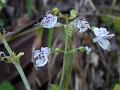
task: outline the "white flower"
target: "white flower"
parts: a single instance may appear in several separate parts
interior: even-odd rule
[[[101,28],[94,27],[93,29],[93,33],[94,32],[96,37],[93,39],[93,42],[96,42],[94,43],[98,42],[98,43],[104,50],[108,50],[109,51],[111,46],[109,41],[107,40],[113,37],[114,36],[116,35],[114,34],[109,34],[109,33],[106,28],[99,27]]]
[[[91,48],[90,48],[87,46],[83,47],[85,48],[87,54],[89,54],[91,52]]]
[[[33,58],[34,58],[38,57],[41,53],[40,54],[40,50],[37,50],[33,52]]]
[[[78,20],[76,26],[79,30],[79,32],[83,33],[83,32],[87,31],[90,27],[89,23],[85,20],[87,19],[80,19],[82,20]]]
[[[42,47],[41,50],[37,50],[33,52],[33,58],[36,60],[34,61],[36,66],[39,67],[41,67],[47,64],[48,60],[48,57],[51,51],[50,48],[46,47]]]
[[[50,48],[46,47],[42,47],[41,50],[41,56],[47,56],[48,57],[51,51]]]
[[[41,57],[36,60],[35,63],[37,67],[41,67],[47,64],[48,60],[49,59],[45,56],[46,57]]]
[[[52,15],[51,13],[47,13],[45,17],[43,17],[42,22],[41,20],[40,25],[44,27],[45,28],[51,28],[55,27],[55,26],[57,22],[57,16]]]

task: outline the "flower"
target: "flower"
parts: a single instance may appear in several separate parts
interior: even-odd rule
[[[42,47],[41,50],[41,55],[44,56],[49,56],[50,52],[51,52],[50,48],[46,47]]]
[[[94,43],[98,42],[98,43],[104,50],[108,50],[109,51],[111,46],[109,41],[107,40],[110,39],[114,36],[116,35],[114,34],[109,34],[109,33],[106,28],[99,27],[101,28],[94,27],[93,29],[93,33],[94,32],[96,37],[93,39],[93,42],[96,42]]]
[[[91,48],[90,48],[87,46],[83,47],[85,48],[87,54],[89,54],[91,52]]]
[[[80,19],[82,20],[78,20],[76,24],[76,27],[80,30],[78,31],[82,33],[86,31],[90,28],[90,27],[89,23],[85,20],[87,19]]]
[[[35,64],[37,67],[41,67],[47,64],[48,60],[48,57],[51,51],[50,48],[46,47],[42,47],[41,50],[37,50],[33,52],[33,57],[35,60]]]
[[[40,25],[44,27],[45,28],[51,28],[55,27],[55,26],[57,22],[57,16],[52,15],[51,13],[47,13],[45,17],[44,16],[40,23]]]

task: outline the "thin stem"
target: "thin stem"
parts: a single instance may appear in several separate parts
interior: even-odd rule
[[[68,88],[69,82],[71,77],[71,73],[73,68],[74,54],[74,52],[70,53],[69,54],[69,58],[70,56],[69,60],[70,60],[68,64],[68,69],[66,73],[65,85],[64,83],[65,86],[65,89],[63,90],[67,90]]]
[[[52,46],[53,33],[53,29],[50,29],[48,32],[48,47],[51,48]]]
[[[4,36],[3,35],[2,41],[9,54],[12,54],[12,51],[6,40]]]
[[[25,86],[26,90],[31,90],[30,86],[25,75],[23,70],[20,64],[18,63],[14,63],[15,66],[20,75]],[[5,47],[10,55],[12,54],[12,50],[6,40],[4,36],[2,36],[2,41]]]
[[[52,48],[52,44],[53,34],[53,29],[49,29],[48,34],[48,47],[51,48]],[[50,62],[48,62],[48,77],[49,81],[48,86],[48,90],[50,90],[51,84],[51,71]],[[49,58],[51,58],[50,56]]]
[[[61,78],[59,86],[59,90],[64,90],[64,78],[67,67],[67,60],[66,62],[67,58],[67,49],[68,37],[66,29],[65,31],[65,49],[64,56],[63,65]]]
[[[23,82],[25,86],[26,90],[31,90],[30,86],[25,75],[23,70],[20,64],[18,63],[14,63],[14,64],[20,75]]]

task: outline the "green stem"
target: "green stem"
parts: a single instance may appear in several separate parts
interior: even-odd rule
[[[69,57],[68,69],[66,73],[65,85],[64,83],[65,86],[65,89],[63,90],[67,90],[71,76],[72,71],[73,67],[74,56],[74,52],[70,53],[69,54],[70,59]]]
[[[31,90],[30,86],[25,75],[23,70],[20,64],[18,63],[14,63],[15,66],[20,75],[25,86],[26,90]],[[6,40],[4,36],[2,36],[2,41],[5,47],[10,55],[12,54],[12,50]]]
[[[70,79],[73,66],[74,54],[74,50],[70,52],[72,52],[73,53],[69,53],[67,49],[70,48],[71,48],[71,42],[68,41],[68,39],[71,40],[71,39],[68,35],[69,32],[67,32],[69,27],[68,26],[68,19],[66,19],[66,24],[67,26],[65,32],[65,45],[64,58],[63,63],[62,74],[59,87],[59,90],[68,90],[69,81]],[[68,45],[69,42],[69,47]]]
[[[48,47],[51,48],[52,46],[53,33],[53,29],[49,29],[48,34]]]
[[[12,51],[6,40],[4,36],[2,37],[2,41],[9,54],[12,54]]]
[[[14,64],[20,75],[23,82],[25,86],[26,90],[31,90],[30,86],[25,75],[23,70],[20,64],[18,63],[14,63]]]
[[[52,44],[53,36],[53,29],[49,29],[48,34],[48,47],[51,48],[52,48]],[[48,75],[49,81],[48,86],[48,90],[50,90],[51,84],[51,71],[50,62],[48,62]],[[51,58],[51,57],[50,56],[50,58]]]
[[[65,50],[63,64],[62,73],[60,82],[59,86],[59,90],[64,90],[64,78],[67,67],[67,46],[68,38],[67,31],[65,31]]]

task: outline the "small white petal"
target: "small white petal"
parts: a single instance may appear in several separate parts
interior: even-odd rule
[[[55,26],[57,22],[57,16],[54,16],[50,13],[48,14],[44,17],[43,18],[40,24],[45,28],[51,28],[55,27]]]
[[[111,46],[109,41],[106,39],[101,38],[98,42],[98,43],[104,50],[108,50],[109,51]]]
[[[116,35],[114,34],[108,34],[110,35],[103,36],[103,38],[108,39],[110,39]]]
[[[43,56],[49,56],[50,52],[51,52],[50,48],[46,47],[42,47],[41,50],[41,54],[43,54]]]
[[[91,51],[91,48],[90,48],[86,46],[85,45],[86,52],[88,55]]]
[[[94,26],[93,32],[94,32],[96,36],[101,36],[101,33],[99,28],[95,27]]]
[[[100,31],[103,36],[106,35],[110,34],[109,33],[106,28],[100,27]]]
[[[98,40],[96,36],[94,39],[93,37],[93,41],[94,43],[98,42]]]
[[[93,29],[93,33],[94,32],[96,36],[102,37],[106,37],[107,39],[107,35],[109,39],[111,36],[111,39],[114,35],[115,37],[115,34],[109,34],[109,33],[106,28],[99,27],[101,28],[94,27]]]
[[[35,63],[37,67],[41,67],[47,64],[48,60],[48,58],[46,57],[42,57],[39,59],[37,59]]]
[[[89,23],[84,19],[80,20],[78,20],[76,26],[79,30],[79,32],[83,33],[83,32],[87,31],[90,27]]]
[[[40,54],[40,50],[37,50],[33,52],[33,58],[34,58],[38,57],[41,53]]]

